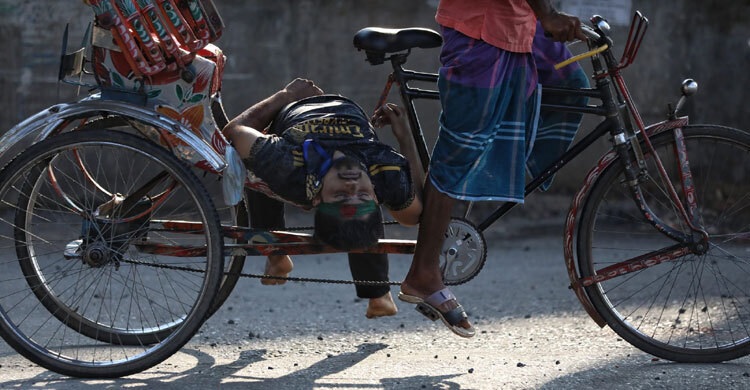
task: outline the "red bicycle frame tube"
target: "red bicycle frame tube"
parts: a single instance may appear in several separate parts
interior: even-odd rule
[[[273,254],[300,255],[305,254],[341,253],[341,250],[319,243],[309,234],[297,233],[282,231],[272,231],[232,226],[222,226],[222,232],[225,237],[239,239],[249,242],[245,244],[225,244],[225,256],[238,255],[265,256]],[[202,246],[176,245],[157,243],[146,240],[134,243],[138,250],[145,253],[183,257],[195,257],[206,256],[206,248]],[[416,242],[412,240],[381,239],[376,246],[351,252],[374,253],[413,254]],[[203,233],[203,225],[197,222],[185,221],[152,221],[149,231],[166,231],[199,234]]]

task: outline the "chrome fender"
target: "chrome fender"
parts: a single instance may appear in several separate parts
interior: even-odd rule
[[[218,153],[206,142],[185,126],[173,119],[148,108],[116,100],[104,100],[94,96],[72,103],[63,103],[54,105],[31,116],[12,128],[0,138],[0,156],[4,155],[10,148],[29,137],[33,137],[33,142],[38,142],[47,138],[61,125],[68,121],[88,117],[98,116],[104,113],[125,118],[158,128],[165,129],[182,141],[190,148],[200,155],[214,170],[221,171],[227,166],[224,157]]]

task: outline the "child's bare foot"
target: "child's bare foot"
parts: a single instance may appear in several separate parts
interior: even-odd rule
[[[264,274],[266,275],[280,277],[286,277],[293,270],[293,263],[290,257],[286,255],[270,255],[267,259]],[[271,278],[262,278],[260,282],[264,285],[280,285],[286,283],[287,280]]]
[[[393,316],[398,312],[398,308],[393,300],[390,291],[384,295],[377,298],[373,298],[369,299],[368,305],[366,313],[366,317],[370,319],[379,317],[388,316]]]

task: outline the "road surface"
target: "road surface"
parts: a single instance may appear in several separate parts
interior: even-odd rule
[[[400,312],[394,317],[371,320],[364,318],[365,302],[355,298],[352,286],[308,283],[288,283],[282,286],[261,286],[257,279],[243,279],[224,306],[179,353],[152,369],[129,377],[113,380],[85,380],[69,378],[44,370],[19,356],[0,341],[0,389],[74,389],[143,388],[190,390],[219,389],[627,389],[750,389],[750,358],[719,364],[677,364],[653,358],[622,341],[608,328],[600,329],[585,313],[569,289],[562,257],[560,214],[526,216],[522,210],[510,225],[497,224],[488,232],[489,260],[475,280],[453,288],[479,330],[475,338],[467,340],[455,336],[440,324],[428,321],[406,304],[398,302]],[[345,255],[296,257],[294,276],[345,278],[349,277]],[[394,255],[391,268],[394,281],[404,276],[410,257]],[[260,273],[263,259],[251,258],[244,271]]]

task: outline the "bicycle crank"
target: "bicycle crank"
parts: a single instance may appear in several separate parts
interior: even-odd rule
[[[445,240],[441,252],[440,265],[445,285],[456,285],[464,283],[475,277],[481,270],[486,260],[487,247],[483,234],[469,221],[459,218],[452,218],[445,233]]]

